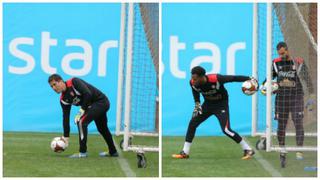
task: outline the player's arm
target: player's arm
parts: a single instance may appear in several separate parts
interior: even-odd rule
[[[85,111],[88,107],[90,103],[92,97],[92,93],[87,86],[81,79],[77,78],[73,78],[72,82],[74,87],[75,87],[75,89],[81,93],[82,97],[82,104],[81,109]]]
[[[316,97],[314,93],[314,89],[313,86],[312,81],[309,75],[309,71],[307,66],[303,60],[303,59],[299,59],[298,61],[300,60],[300,65],[298,70],[298,74],[303,78],[301,79],[305,82],[304,84],[308,87],[303,89],[307,89],[309,94],[309,97],[305,105],[306,108],[310,111],[312,111],[316,102]],[[302,72],[304,73],[301,73]]]
[[[200,103],[200,93],[196,90],[195,89],[190,80],[190,84],[192,91],[193,96],[195,103]]]
[[[193,96],[195,103],[194,111],[193,112],[192,117],[194,117],[200,114],[202,114],[202,109],[200,101],[200,92],[198,92],[192,84],[191,80],[190,83],[190,84],[192,91]]]
[[[277,76],[277,74],[274,68],[273,67],[272,65],[272,80],[276,78]],[[263,86],[267,80],[267,78],[265,78],[265,79],[262,83]]]
[[[61,102],[60,102],[63,112],[63,129],[64,133],[63,133],[64,135],[63,136],[67,138],[70,136],[70,117],[71,105],[66,105]]]
[[[252,79],[252,78],[248,76],[244,76],[228,75],[222,75],[218,74],[217,77],[218,82],[221,83],[236,82],[244,82],[244,81]]]
[[[309,71],[308,68],[304,62],[300,65],[302,67],[299,67],[299,71],[298,72],[301,76],[305,82],[308,88],[307,88],[309,92],[309,94],[313,94],[314,93],[314,89],[313,86],[312,81],[309,75]],[[302,72],[304,73],[299,73],[301,72]]]

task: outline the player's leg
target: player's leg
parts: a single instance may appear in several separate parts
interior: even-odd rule
[[[83,116],[82,116],[77,124],[79,133],[79,139],[80,149],[79,147],[80,157],[81,155],[82,154],[86,154],[87,150],[87,143],[88,129],[88,125],[95,119],[97,119],[102,116],[106,112],[108,107],[106,101],[100,101],[94,103],[88,107]],[[76,154],[75,154],[70,157],[72,157],[76,156]]]
[[[78,123],[77,124],[79,135],[79,145],[80,145],[79,149],[79,153],[76,153],[70,156],[70,158],[78,158],[87,157],[87,144],[88,126],[90,122],[92,122],[93,119],[93,115],[92,110],[93,109],[89,108],[80,119]]]
[[[287,108],[283,107],[284,109],[279,112],[276,112],[276,119],[278,122],[277,136],[279,145],[282,149],[280,151],[280,163],[282,168],[284,168],[286,165],[286,155],[287,153],[285,149],[285,143],[286,129],[288,117],[289,113],[287,112]]]
[[[295,127],[296,133],[296,143],[299,147],[303,146],[304,140],[304,128],[303,124],[304,110],[304,103],[303,96],[297,96],[293,102],[293,103],[291,106],[292,119]],[[302,152],[298,152],[296,153],[296,157],[298,160],[302,160],[303,158],[303,154]]]
[[[282,168],[284,168],[286,165],[286,156],[285,143],[286,129],[289,113],[290,110],[289,105],[290,105],[289,102],[288,96],[278,94],[276,98],[275,105],[275,120],[279,121],[278,122],[277,133],[277,137],[279,145],[282,149],[280,151],[280,163]]]
[[[206,107],[207,106],[202,106],[202,114],[200,114],[192,118],[189,123],[186,135],[185,141],[191,143],[192,143],[193,140],[196,132],[197,127],[212,115],[212,112],[209,111]]]
[[[212,111],[211,113],[205,104],[203,104],[202,107],[202,114],[199,114],[191,119],[189,123],[186,135],[184,146],[182,151],[178,154],[173,154],[172,157],[175,158],[179,159],[188,158],[189,156],[190,150],[196,131],[197,127],[209,117],[212,115]]]
[[[254,151],[252,149],[247,143],[238,133],[231,129],[229,115],[229,110],[228,105],[227,103],[217,108],[216,112],[215,110],[215,115],[219,121],[220,126],[224,134],[231,138],[232,140],[241,145],[242,148],[244,152],[242,159],[249,159],[254,155]]]
[[[275,120],[279,121],[278,122],[277,133],[278,142],[280,147],[284,147],[285,145],[286,128],[289,114],[290,109],[289,107],[288,100],[286,100],[282,97],[278,98],[277,96],[276,101],[276,105]]]
[[[117,157],[118,155],[116,148],[114,144],[114,143],[111,132],[110,131],[107,124],[108,122],[106,113],[107,112],[103,113],[101,117],[96,119],[95,122],[97,128],[99,132],[103,137],[108,147],[109,151],[105,152],[102,152],[98,155],[102,156],[106,156]]]

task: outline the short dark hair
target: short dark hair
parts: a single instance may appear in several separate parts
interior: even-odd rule
[[[276,47],[278,51],[279,50],[282,48],[286,48],[284,49],[288,50],[287,44],[284,42],[279,42]]]
[[[49,83],[54,80],[54,81],[58,81],[62,80],[63,81],[62,77],[58,74],[54,74],[50,75],[48,79],[48,83]]]
[[[203,67],[199,66],[196,66],[192,68],[191,73],[192,75],[195,74],[199,76],[204,76],[206,73],[205,69]]]

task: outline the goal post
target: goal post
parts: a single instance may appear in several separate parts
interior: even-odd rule
[[[158,152],[158,145],[140,144],[136,144],[132,138],[135,136],[148,136],[159,137],[158,128],[158,62],[158,51],[158,3],[122,3],[121,8],[121,13],[119,53],[118,82],[117,114],[116,129],[116,136],[123,135],[122,147],[124,151],[131,151],[140,152],[151,151]]]
[[[303,66],[296,64],[292,65],[298,68],[296,72],[303,89],[303,95],[301,103],[292,103],[299,92],[288,91],[289,95],[284,98],[278,98],[278,103],[276,103],[276,95],[271,95],[271,83],[266,83],[267,87],[267,95],[263,96],[260,92],[255,94],[252,99],[252,127],[251,136],[263,136],[266,140],[266,151],[279,151],[282,149],[278,144],[278,129],[281,125],[275,116],[280,116],[275,110],[292,108],[291,109],[304,107],[302,112],[299,112],[303,119],[300,127],[304,131],[304,135],[297,135],[296,127],[299,125],[294,110],[289,110],[287,125],[283,126],[285,130],[285,151],[317,151],[317,68],[317,3],[253,3],[253,30],[252,37],[253,41],[252,68],[252,76],[257,78],[261,84],[267,78],[267,82],[271,82],[272,76],[272,60],[278,57],[276,46],[281,40],[287,43],[290,56],[294,59],[303,59]],[[315,105],[312,111],[308,110],[306,104],[313,96]],[[297,145],[298,139],[303,140],[303,145]],[[288,110],[284,110],[283,114],[287,113]],[[279,99],[284,102],[279,103]]]

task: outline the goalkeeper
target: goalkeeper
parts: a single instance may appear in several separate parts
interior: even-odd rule
[[[88,83],[78,78],[74,78],[67,80],[65,83],[59,74],[54,74],[49,77],[48,81],[52,89],[57,93],[61,93],[60,102],[63,112],[63,125],[64,133],[63,137],[68,144],[69,135],[70,131],[70,122],[69,117],[70,115],[71,105],[80,106],[80,109],[78,113],[75,117],[75,124],[77,125],[79,133],[79,145],[80,143],[79,153],[76,153],[70,156],[70,158],[80,158],[87,157],[87,143],[88,125],[93,121],[94,121],[99,132],[103,137],[109,149],[109,152],[102,152],[98,154],[101,156],[108,156],[117,157],[118,154],[113,141],[112,136],[108,128],[106,112],[108,111],[110,106],[108,98],[99,90]]]
[[[185,141],[183,149],[179,154],[173,154],[172,157],[178,159],[182,159],[189,158],[189,154],[191,145],[193,140],[198,126],[212,115],[216,116],[220,124],[222,130],[224,134],[231,138],[232,140],[241,145],[242,149],[244,150],[244,154],[242,158],[244,160],[249,159],[254,155],[254,151],[252,149],[237,132],[233,131],[230,126],[229,113],[228,99],[228,95],[227,91],[224,86],[224,83],[233,82],[242,82],[250,79],[256,83],[257,81],[247,76],[237,76],[214,74],[210,74],[206,75],[205,69],[199,66],[196,66],[191,70],[192,78],[190,82],[195,103],[194,111],[187,130]],[[201,106],[200,101],[200,92],[204,98],[204,102]]]
[[[298,147],[302,147],[304,142],[304,129],[303,125],[304,109],[304,94],[302,81],[306,82],[308,89],[310,97],[307,103],[306,102],[306,107],[311,111],[315,102],[315,97],[313,87],[309,76],[307,67],[304,62],[302,58],[294,58],[289,55],[287,44],[284,42],[279,42],[276,47],[279,57],[273,60],[272,71],[272,79],[277,78],[277,82],[279,85],[279,89],[277,92],[275,103],[275,120],[278,120],[277,136],[279,145],[282,149],[280,153],[281,166],[285,168],[285,159],[286,153],[285,148],[285,138],[287,122],[289,117],[289,113],[291,112],[291,116],[295,127],[296,133],[296,143]],[[296,159],[300,160],[304,158],[302,152],[296,152]],[[265,90],[266,87],[264,85],[266,81],[265,79],[262,86]]]

